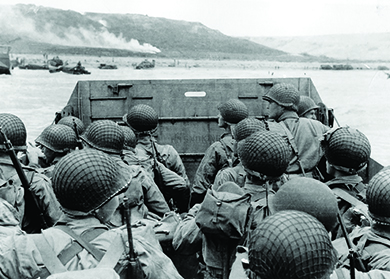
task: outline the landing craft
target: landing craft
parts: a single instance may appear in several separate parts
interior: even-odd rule
[[[6,74],[10,75],[11,73],[11,65],[9,53],[10,53],[11,47],[9,46],[0,45],[0,74]]]
[[[310,77],[301,78],[271,78],[229,79],[144,80],[111,80],[79,81],[76,85],[64,110],[60,113],[62,116],[71,114],[81,119],[86,126],[95,120],[110,119],[123,126],[122,116],[127,113],[132,106],[140,104],[147,104],[154,108],[159,116],[159,127],[155,134],[161,144],[170,144],[178,151],[186,168],[187,174],[192,183],[194,175],[206,149],[219,137],[221,132],[217,124],[217,105],[231,98],[237,98],[246,104],[250,112],[256,115],[250,115],[260,119],[264,118],[264,103],[262,96],[276,83],[284,82],[293,84],[301,94],[311,97],[317,104],[321,103],[321,108],[317,119],[328,126],[332,127],[335,121],[333,110],[326,107],[323,103]],[[384,166],[371,159],[366,169],[360,174],[366,182]]]

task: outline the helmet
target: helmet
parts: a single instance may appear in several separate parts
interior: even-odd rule
[[[123,116],[123,121],[130,127],[134,130],[138,132],[142,132],[151,131],[157,128],[158,122],[158,116],[156,112],[153,108],[149,106],[144,104],[140,104],[135,106],[130,109],[129,113]]]
[[[292,109],[292,110],[297,111],[298,111],[298,107],[300,100],[300,95],[298,91],[292,84],[281,83],[279,84],[275,84],[263,97],[264,100],[271,101],[276,103],[281,106]]]
[[[277,212],[283,210],[296,210],[308,213],[315,217],[324,225],[327,231],[331,231],[337,223],[337,219],[338,205],[337,200],[331,189],[325,184],[312,178],[302,177],[298,177],[290,180],[283,184],[276,194],[269,199],[269,205],[272,212]]]
[[[225,121],[229,123],[236,124],[240,121],[248,117],[248,109],[244,103],[237,99],[229,99],[228,101],[219,105],[218,108],[222,117]]]
[[[137,143],[137,138],[135,134],[131,128],[127,126],[120,126],[122,130],[124,133],[124,146],[132,147],[135,148]]]
[[[328,278],[332,272],[337,259],[337,254],[332,244],[330,237],[322,224],[314,217],[304,212],[290,210],[286,210],[275,213],[263,220],[252,232],[249,237],[248,248],[249,270],[256,275],[250,278],[274,279],[281,278],[286,279],[299,278],[303,279],[324,278]]]
[[[298,114],[300,117],[307,113],[308,112],[314,109],[318,109],[320,107],[316,105],[313,99],[308,96],[300,96],[300,101],[298,107]]]
[[[118,169],[114,160],[106,154],[100,151],[92,149],[84,149],[76,152],[72,152],[65,156],[56,164],[52,179],[54,192],[59,202],[64,209],[76,210],[87,213],[97,209],[123,190],[128,186],[122,185],[119,181]]]
[[[238,154],[243,166],[247,170],[256,172],[267,176],[276,177],[282,175],[286,170],[292,156],[291,149],[286,140],[280,135],[276,133],[268,131],[261,131],[253,134],[238,144]]]
[[[321,144],[324,150],[326,159],[337,169],[350,173],[355,173],[365,166],[371,154],[371,147],[368,138],[361,132],[356,129],[348,127],[339,127],[341,128],[331,129],[325,134]]]
[[[76,124],[77,131],[78,135],[80,135],[85,131],[85,127],[83,122],[78,118],[74,116],[67,116],[60,119],[57,124],[61,124],[66,125],[70,127],[74,130],[75,126],[74,125]]]
[[[267,130],[264,122],[257,119],[255,118],[249,117],[242,120],[235,126],[234,131],[234,137],[237,142],[242,140],[246,138],[252,134],[259,131],[263,131]]]
[[[121,154],[124,144],[124,135],[123,131],[118,124],[110,120],[99,120],[90,124],[87,128],[83,135],[80,136],[81,139],[91,146],[99,150],[110,153],[117,154]]]
[[[376,174],[372,178],[369,182],[367,189],[366,196],[366,200],[368,205],[369,213],[372,219],[376,221],[383,222],[390,225],[390,168],[386,168]]]
[[[15,150],[26,150],[26,144],[27,132],[24,124],[20,118],[15,115],[7,113],[0,113],[0,126],[3,132],[12,144]],[[6,146],[4,145],[5,139],[2,133],[0,133],[0,150],[6,150]]]
[[[44,146],[49,149],[55,152],[60,152],[58,153],[66,152],[77,147],[77,140],[76,135],[73,129],[68,126],[60,124],[54,124],[45,128],[35,141],[39,144]]]

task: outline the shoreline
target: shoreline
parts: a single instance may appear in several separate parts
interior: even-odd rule
[[[255,70],[258,69],[278,69],[282,68],[287,69],[316,69],[320,70],[320,65],[331,65],[335,64],[339,65],[340,63],[301,62],[288,62],[251,60],[253,61],[243,60],[224,60],[194,59],[157,58],[153,57],[148,58],[142,57],[120,57],[100,56],[58,55],[60,59],[72,66],[76,66],[79,60],[84,67],[93,69],[98,67],[100,64],[115,65],[119,68],[132,68],[136,65],[145,60],[145,59],[149,61],[155,60],[155,67],[173,67],[188,68],[197,67],[208,68],[245,69]],[[41,54],[21,54],[11,53],[10,56],[11,60],[20,59],[25,59],[25,64],[33,64],[44,65],[47,63],[45,57]],[[390,62],[360,63],[353,62],[349,64],[353,67],[353,70],[378,70],[378,67],[382,67],[384,66],[390,68]],[[56,55],[48,55],[47,59],[53,59]]]

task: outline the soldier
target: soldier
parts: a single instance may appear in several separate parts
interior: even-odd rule
[[[99,268],[99,262],[105,260],[105,253],[112,253],[108,263],[124,279],[127,271],[130,266],[127,254],[129,245],[133,245],[138,259],[141,265],[144,278],[182,278],[178,273],[170,260],[163,252],[150,225],[139,220],[131,225],[132,236],[129,240],[126,228],[111,229],[106,225],[119,205],[119,194],[126,192],[128,187],[127,182],[122,180],[118,168],[114,159],[103,152],[91,149],[85,149],[77,152],[73,152],[64,157],[57,163],[53,176],[53,189],[63,209],[64,214],[54,227],[45,230],[40,234],[31,236],[37,244],[43,241],[50,249],[45,248],[44,245],[38,245],[43,261],[37,263],[44,266],[41,270],[41,278],[50,273],[57,273],[52,264],[54,259],[58,258],[63,266],[62,270],[69,271]]]
[[[39,253],[33,241],[26,237],[26,233],[20,227],[23,218],[24,204],[24,190],[19,183],[11,183],[1,172],[0,177],[0,269],[2,278],[14,278],[12,279],[33,278],[38,273],[40,269],[36,263]],[[19,257],[24,259],[20,261]]]
[[[87,147],[93,148],[104,152],[110,155],[115,160],[120,172],[124,184],[128,184],[128,195],[137,206],[133,208],[133,214],[134,218],[145,218],[148,214],[148,210],[161,217],[167,212],[169,212],[169,208],[158,188],[145,172],[140,167],[127,165],[121,158],[121,156],[124,144],[124,134],[122,128],[117,124],[110,120],[98,120],[89,125],[83,135],[80,136],[82,140],[86,143]],[[113,220],[120,222],[112,225],[122,225],[122,221],[121,214],[114,215],[120,219],[118,221],[115,217]]]
[[[368,271],[377,269],[390,271],[390,213],[390,169],[386,168],[378,173],[369,181],[366,198],[368,206],[368,214],[372,219],[372,223],[371,227],[356,228],[350,233],[349,237],[352,243],[356,244],[356,251],[361,258],[366,270]],[[333,243],[338,251],[339,255],[339,260],[341,265],[348,265],[348,261],[349,249],[346,245],[344,239],[340,238],[333,241]]]
[[[234,167],[239,163],[238,159],[234,154],[234,145],[235,141],[232,136],[232,130],[235,125],[242,120],[248,117],[248,110],[245,104],[237,99],[231,99],[226,102],[219,105],[218,126],[225,130],[219,141],[215,142],[207,149],[203,158],[199,165],[195,175],[193,187],[191,191],[191,206],[202,201],[208,189],[211,189],[218,171],[227,167]]]
[[[39,170],[48,177],[51,178],[54,167],[57,162],[64,156],[73,150],[75,150],[77,146],[77,140],[76,135],[73,129],[65,125],[59,124],[55,124],[47,127],[42,132],[35,141],[40,147],[44,156],[45,162],[48,167]]]
[[[62,213],[58,202],[53,192],[50,179],[46,176],[39,173],[33,168],[22,166],[28,185],[23,185],[24,189],[24,211],[23,220],[21,226],[24,231],[28,233],[38,233],[42,229],[53,225],[58,220]],[[26,150],[26,142],[27,134],[25,126],[21,119],[12,114],[4,113],[0,113],[0,125],[1,129],[0,140],[0,169],[7,183],[22,186],[22,182],[18,174],[16,167],[10,157],[10,152],[2,132],[8,138],[16,152]]]
[[[237,143],[254,133],[258,131],[265,131],[267,127],[266,128],[265,122],[259,120],[255,118],[249,117],[240,121],[235,127],[233,134],[235,140],[234,149],[237,155]],[[230,181],[234,182],[241,187],[244,187],[246,174],[241,162],[235,166],[222,169],[217,173],[213,186],[212,185],[213,189],[216,189],[225,182]]]
[[[248,261],[247,270],[248,278],[255,279],[293,278],[308,279],[318,278],[320,279],[329,277],[333,271],[337,258],[337,254],[331,243],[328,233],[322,224],[313,216],[304,212],[291,210],[287,210],[276,213],[269,217],[259,224],[257,228],[250,234],[248,244]]]
[[[368,138],[361,132],[355,129],[348,127],[340,127],[328,131],[321,142],[321,145],[325,153],[327,173],[335,177],[326,183],[338,197],[340,213],[344,218],[348,234],[357,225],[362,226],[362,221],[360,217],[368,219],[367,212],[367,208],[365,204],[366,196],[366,185],[362,182],[362,178],[359,176],[358,172],[365,168],[370,157],[371,147]],[[342,236],[342,230],[338,225],[332,233],[333,240]],[[364,213],[356,216],[353,213],[357,211]]]
[[[254,203],[268,197],[268,195],[273,194],[278,190],[281,185],[287,181],[287,179],[284,174],[288,166],[291,156],[291,149],[286,140],[278,134],[270,131],[261,131],[253,134],[238,144],[238,155],[247,174],[244,189],[245,192],[252,195],[251,201]]]
[[[287,142],[278,134],[268,131],[261,131],[253,134],[244,140],[240,141],[238,145],[238,154],[246,173],[245,187],[241,188],[236,184],[232,182],[225,182],[219,187],[213,190],[209,190],[205,200],[201,204],[197,204],[192,207],[189,213],[181,222],[176,230],[173,242],[174,247],[178,252],[183,254],[190,253],[201,252],[206,268],[205,273],[208,278],[226,278],[230,271],[236,246],[239,242],[236,237],[226,241],[226,236],[202,233],[200,227],[196,224],[199,211],[200,208],[204,207],[209,193],[220,192],[226,197],[232,201],[244,195],[249,196],[253,206],[260,200],[264,200],[266,204],[270,195],[274,193],[269,183],[277,184],[287,167],[291,156],[291,151]],[[223,209],[221,213],[215,216],[224,214]],[[244,216],[241,221],[248,219]]]
[[[293,149],[294,155],[286,172],[291,176],[304,176],[313,177],[317,179],[322,179],[321,174],[315,169],[322,158],[323,153],[320,147],[319,141],[324,133],[330,128],[316,120],[304,118],[300,118],[297,113],[300,99],[299,93],[293,85],[284,83],[280,83],[273,86],[263,97],[266,102],[266,106],[268,117],[271,121],[276,121],[284,131],[284,135],[289,140],[290,144]]]
[[[313,99],[308,96],[300,96],[300,101],[298,105],[298,116],[315,120],[317,120],[317,111],[319,107],[319,106],[316,105]]]
[[[140,163],[138,161],[144,161],[143,166],[154,179],[164,196],[166,201],[171,205],[171,209],[176,209],[179,213],[188,212],[190,196],[190,186],[184,165],[177,151],[170,145],[161,145],[156,142],[156,139],[153,135],[158,127],[158,116],[155,110],[151,107],[147,105],[142,104],[134,106],[130,109],[129,113],[123,116],[123,121],[133,130],[137,137],[137,144],[135,150],[135,154],[138,160],[134,162],[128,157],[124,158],[129,165]],[[170,185],[163,177],[162,172],[170,172]]]
[[[85,126],[83,122],[78,118],[74,116],[65,116],[67,117],[63,117],[56,123],[59,124],[65,125],[70,127],[79,135],[83,134],[83,133],[85,130]]]

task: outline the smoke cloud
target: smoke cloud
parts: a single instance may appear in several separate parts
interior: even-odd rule
[[[50,24],[46,24],[41,27],[43,31],[38,32],[35,27],[35,22],[31,19],[22,15],[22,14],[11,6],[0,6],[0,26],[2,26],[3,33],[7,33],[10,35],[15,34],[15,36],[26,37],[41,42],[69,46],[90,47],[122,49],[137,52],[154,54],[160,52],[160,50],[148,43],[140,44],[138,40],[132,39],[129,41],[120,34],[117,36],[114,34],[109,32],[105,27],[105,22],[99,21],[102,26],[102,30],[91,30],[84,28],[77,28],[71,27],[67,29],[62,36],[52,31],[56,28]]]

